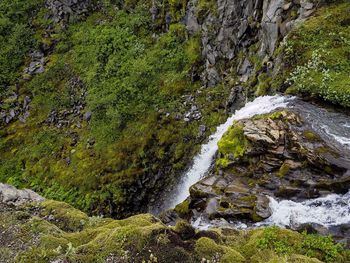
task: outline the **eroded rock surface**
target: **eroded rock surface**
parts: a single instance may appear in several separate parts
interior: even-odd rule
[[[297,23],[310,16],[315,10],[315,6],[312,2],[302,1],[268,0],[269,1],[255,0],[241,1],[221,0],[214,2],[209,10],[200,10],[197,0],[192,0],[188,3],[186,16],[184,20],[187,28],[190,33],[194,33],[200,31],[202,35],[202,44],[203,48],[202,52],[205,62],[205,69],[201,77],[204,84],[208,86],[213,86],[222,80],[227,72],[227,69],[223,75],[223,68],[234,70],[226,65],[231,63],[240,51],[245,58],[240,65],[237,65],[237,73],[240,75],[243,82],[247,81],[253,70],[251,61],[248,58],[249,49],[255,45],[257,49],[258,56],[266,61],[274,60],[273,55],[279,43],[292,29]],[[279,63],[270,63],[273,69]]]
[[[202,214],[211,219],[223,218],[228,220],[259,221],[269,217],[271,213],[267,196],[272,196],[279,199],[287,199],[296,201],[319,197],[331,193],[346,193],[350,186],[350,160],[345,151],[336,150],[330,141],[323,140],[313,129],[310,124],[296,113],[283,111],[266,116],[260,116],[250,119],[240,121],[234,125],[242,127],[242,132],[247,143],[242,156],[237,156],[233,153],[225,154],[219,152],[216,167],[209,176],[196,184],[190,189],[189,207],[194,215]]]

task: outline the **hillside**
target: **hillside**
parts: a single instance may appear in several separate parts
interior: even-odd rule
[[[0,39],[3,47],[0,51],[0,183],[33,190],[48,201],[17,206],[0,199],[0,229],[5,234],[0,237],[0,261],[41,262],[144,262],[207,262],[261,262],[347,262],[350,228],[348,195],[350,167],[350,2],[345,0],[241,0],[1,0],[0,5]],[[335,218],[299,220],[299,214],[288,217],[289,223],[274,221],[273,204],[279,207],[290,201],[307,208],[314,199],[321,208],[326,202],[323,198],[329,201],[328,213],[342,207],[346,211]],[[248,230],[235,227],[237,222],[245,224]],[[15,239],[23,234],[23,247]],[[262,229],[250,229],[260,222]],[[7,247],[8,242],[14,242],[14,248]],[[202,230],[209,225],[216,230]],[[275,228],[273,224],[293,230]],[[214,249],[207,251],[206,245]]]

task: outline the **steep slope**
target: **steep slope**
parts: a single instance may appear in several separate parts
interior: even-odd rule
[[[1,50],[0,157],[0,180],[17,186],[32,188],[46,197],[65,201],[89,213],[110,215],[119,218],[147,210],[167,186],[173,184],[199,149],[199,145],[227,116],[228,112],[240,107],[246,99],[258,95],[286,90],[314,95],[343,106],[349,106],[349,44],[348,2],[264,1],[195,1],[53,1],[33,0],[24,2],[4,0],[0,5],[1,16],[0,25],[1,38],[8,48]]]
[[[31,16],[28,30],[36,33],[33,37],[37,44],[27,45],[23,52],[30,48],[32,52],[30,66],[23,69],[22,77],[18,81],[14,78],[3,86],[1,109],[2,116],[1,143],[1,163],[0,180],[19,186],[27,186],[49,197],[67,201],[87,211],[121,217],[146,209],[148,203],[170,181],[185,168],[189,160],[207,133],[225,118],[225,101],[220,98],[228,96],[227,89],[220,86],[210,90],[202,89],[195,76],[194,66],[200,63],[200,48],[197,37],[189,37],[183,25],[174,20],[168,31],[161,17],[152,22],[148,2],[125,3],[124,7],[111,3],[50,1],[38,3],[36,13],[33,6],[21,6],[18,2],[4,1],[1,10],[10,17],[12,12],[29,12]],[[167,2],[163,8],[163,12],[172,8]],[[17,59],[23,59],[22,52]],[[20,23],[13,19],[12,24]]]

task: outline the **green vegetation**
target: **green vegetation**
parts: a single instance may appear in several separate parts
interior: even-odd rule
[[[282,46],[284,57],[287,62],[287,68],[286,73],[291,72],[286,82],[290,85],[288,92],[297,92],[320,97],[325,100],[347,107],[350,107],[350,76],[349,78],[350,62],[349,58],[350,50],[350,23],[348,15],[350,11],[350,5],[348,1],[339,1],[338,3],[323,7],[318,10],[316,15],[298,26],[290,35]]]
[[[230,262],[234,263],[239,262],[244,262],[244,259],[242,255],[238,252],[230,248],[216,244],[216,242],[215,241],[211,239],[206,237],[203,237],[197,240],[195,250],[198,256],[198,258],[204,258],[210,260],[214,260],[217,258],[221,258],[220,262],[226,262],[226,263]]]
[[[288,112],[284,110],[282,111],[276,111],[271,113],[265,114],[256,115],[251,119],[255,120],[264,119],[269,119],[274,120],[283,119],[283,117],[285,117],[287,113]]]
[[[218,143],[220,158],[218,158],[216,164],[221,167],[226,168],[233,159],[231,158],[238,158],[243,156],[249,146],[249,142],[245,137],[243,131],[243,126],[236,123],[231,126]]]
[[[30,0],[26,1],[16,0],[2,0],[0,3],[0,42],[2,46],[0,53],[0,95],[8,90],[10,86],[14,84],[17,78],[20,77],[20,68],[29,50],[37,45],[37,40],[35,36],[33,36],[31,29],[32,25],[29,22],[29,18],[39,11],[43,4],[44,0]],[[35,21],[31,22],[35,24]]]
[[[283,163],[280,168],[278,172],[277,171],[277,176],[282,177],[283,177],[289,172],[290,168],[288,164],[287,163]]]
[[[30,105],[30,114],[25,123],[14,122],[2,129],[0,136],[0,181],[9,183],[19,187],[28,187],[50,198],[67,202],[85,211],[97,214],[112,214],[117,217],[123,217],[137,211],[148,203],[146,195],[144,204],[137,201],[140,190],[148,193],[147,188],[159,187],[159,191],[186,167],[189,160],[199,148],[199,125],[204,124],[208,133],[226,118],[224,97],[228,96],[228,88],[219,86],[196,93],[200,88],[200,82],[191,82],[192,70],[200,65],[200,42],[198,36],[188,36],[184,26],[174,20],[168,32],[163,32],[158,20],[153,22],[149,13],[150,1],[126,1],[125,8],[117,9],[112,2],[105,1],[100,9],[94,12],[84,21],[76,21],[65,28],[56,28],[52,21],[40,19],[45,12],[31,14],[37,25],[33,28],[40,43],[56,43],[53,53],[48,56],[44,73],[20,84],[21,94],[29,94],[33,99]],[[195,95],[195,103],[203,116],[200,120],[185,122],[182,116],[191,109],[191,105],[185,105],[183,95]],[[55,112],[70,123],[59,128],[56,123],[50,124],[47,119],[51,112]],[[161,6],[162,14],[170,11],[171,7],[185,4],[172,1]],[[82,106],[81,115],[70,114],[78,101]],[[45,39],[40,36],[47,25],[53,28]],[[83,121],[82,114],[91,112],[91,121]],[[151,179],[160,175],[159,183]],[[140,181],[148,183],[140,186]],[[13,74],[20,74],[15,69]]]
[[[83,213],[64,203],[49,200],[42,203],[33,203],[24,205],[20,207],[9,207],[0,212],[0,226],[3,227],[2,236],[7,242],[1,245],[0,261],[19,262],[48,262],[59,260],[70,262],[103,262],[107,261],[126,262],[200,262],[204,259],[222,263],[245,262],[263,263],[268,262],[299,262],[312,263],[327,262],[344,263],[349,261],[350,254],[340,244],[336,244],[331,238],[314,235],[303,234],[275,227],[242,231],[226,229],[215,229],[207,231],[194,230],[186,221],[179,221],[175,227],[168,227],[152,216],[148,214],[137,215],[123,220],[116,220],[100,217],[88,217]]]
[[[321,140],[319,136],[320,135],[315,134],[313,131],[309,130],[305,130],[303,133],[304,137],[308,140],[311,141],[316,142]]]
[[[269,77],[266,73],[264,73],[258,76],[258,83],[255,94],[257,96],[262,96],[267,94],[270,86],[269,86],[272,79],[273,78]]]
[[[270,227],[263,230],[256,232],[256,245],[261,249],[273,249],[278,255],[295,253],[298,254],[303,254],[313,258],[316,258],[325,262],[345,262],[346,260],[343,254],[343,248],[341,244],[335,244],[329,236],[308,235],[304,233],[301,235],[292,231],[288,230],[282,230],[276,227]]]
[[[189,206],[189,202],[190,201],[186,200],[176,206],[174,209],[181,217],[185,217],[189,215],[190,211]]]
[[[217,5],[216,1],[212,0],[200,0],[198,1],[197,10],[197,16],[200,20],[204,18],[209,12],[214,15],[216,15],[217,11]]]

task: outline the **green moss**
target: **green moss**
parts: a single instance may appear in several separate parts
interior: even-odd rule
[[[175,21],[179,21],[185,14],[186,10],[186,8],[188,0],[168,0],[170,8],[170,12],[172,16],[173,19],[175,19]]]
[[[285,111],[276,111],[271,113],[265,114],[255,115],[253,118],[253,120],[267,119],[276,120],[282,119],[286,116],[287,112]]]
[[[190,212],[189,207],[189,202],[190,201],[186,200],[176,206],[174,210],[182,216],[184,217],[188,216]]]
[[[265,73],[258,75],[258,83],[255,94],[257,96],[261,96],[266,95],[269,89],[272,78]]]
[[[178,220],[176,223],[175,228],[174,226],[174,231],[180,235],[182,239],[187,240],[193,238],[195,234],[195,230],[193,226],[188,223],[187,221],[183,220]]]
[[[228,248],[224,246],[218,245],[215,241],[211,239],[206,237],[201,237],[203,238],[198,239],[196,243],[195,249],[198,259],[202,259],[204,258],[208,260],[212,260],[216,258],[220,258],[220,262],[224,262],[226,263],[230,262],[234,263],[243,262],[245,261],[244,257],[238,252],[231,248]]]
[[[304,136],[308,141],[317,142],[321,140],[319,136],[320,135],[318,135],[312,131],[310,130],[305,130],[303,133]]]
[[[243,131],[243,126],[237,123],[232,125],[224,135],[218,143],[220,157],[217,161],[217,165],[221,167],[225,168],[230,162],[229,156],[231,155],[235,158],[243,157],[246,151],[249,146],[249,142],[245,137]]]
[[[199,0],[197,6],[197,18],[201,20],[205,18],[205,17],[209,12],[216,16],[217,12],[217,4],[215,0]]]
[[[65,204],[48,200],[44,205],[34,203],[18,207],[10,207],[0,212],[0,225],[2,229],[2,239],[8,242],[0,244],[0,260],[14,258],[16,262],[49,262],[59,259],[70,262],[104,262],[112,259],[121,262],[139,262],[157,259],[158,263],[175,262],[198,262],[204,258],[218,262],[256,262],[260,263],[271,262],[294,262],[317,263],[316,258],[324,262],[348,262],[350,256],[343,246],[335,243],[330,237],[302,234],[296,232],[275,227],[241,231],[230,229],[214,229],[210,231],[195,231],[192,226],[185,221],[179,221],[175,227],[167,227],[151,215],[143,214],[135,216],[122,220],[116,220],[100,217],[89,217],[82,228],[78,227],[72,231],[65,231],[68,220],[72,222],[78,222],[82,216],[77,210]],[[61,214],[70,216],[56,216],[57,205],[63,207]],[[17,216],[22,213],[26,213],[26,216]]]
[[[45,216],[53,216],[56,220],[53,222],[58,222],[58,227],[67,231],[74,231],[81,230],[88,221],[88,216],[84,213],[74,208],[66,203],[54,201],[48,200],[50,201],[45,201],[40,204],[44,208]]]
[[[250,256],[254,254],[256,249],[269,250],[271,249],[278,254],[288,254],[293,251],[293,247],[298,245],[302,239],[300,235],[292,231],[279,229],[275,227],[269,227],[265,229],[260,229],[253,232],[249,240],[245,246],[245,255]]]
[[[277,176],[282,177],[283,177],[288,174],[288,173],[290,170],[290,168],[288,164],[287,163],[283,163],[278,172],[277,171]]]

